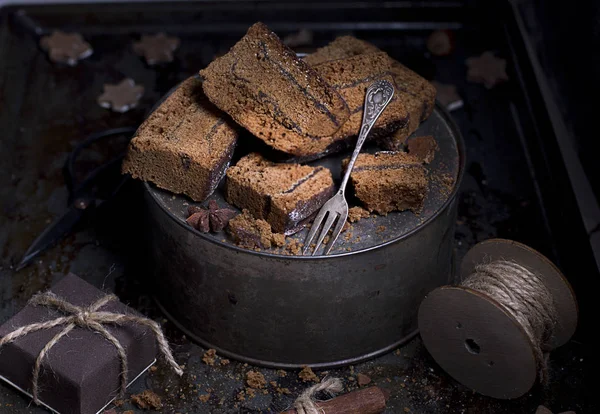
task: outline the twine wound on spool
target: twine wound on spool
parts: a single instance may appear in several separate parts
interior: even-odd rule
[[[298,414],[322,414],[315,402],[315,395],[319,392],[325,392],[331,395],[341,392],[343,389],[343,384],[339,378],[325,378],[320,383],[308,388],[298,397],[294,403],[294,407]]]
[[[167,362],[178,375],[182,375],[183,371],[174,359],[169,346],[158,324],[154,320],[139,316],[102,311],[98,310],[111,301],[119,299],[114,295],[107,295],[100,298],[88,307],[79,307],[72,304],[51,292],[46,292],[35,295],[30,299],[29,304],[35,306],[44,306],[55,309],[67,315],[48,321],[23,326],[0,338],[0,347],[36,331],[45,330],[60,326],[65,327],[51,339],[41,350],[36,360],[32,377],[32,392],[33,400],[36,404],[40,404],[38,395],[39,391],[38,380],[43,359],[54,345],[64,336],[77,326],[90,329],[100,334],[114,346],[118,354],[121,367],[119,396],[123,395],[127,386],[127,372],[128,368],[126,352],[116,337],[111,334],[103,325],[108,324],[122,325],[126,323],[131,323],[143,325],[151,329],[156,339],[160,350]]]
[[[475,272],[468,277],[462,282],[461,286],[485,293],[504,307],[520,324],[529,338],[533,347],[540,377],[540,382],[544,383],[548,380],[547,353],[550,349],[549,343],[559,319],[552,294],[546,286],[540,276],[519,264],[511,261],[503,260],[497,260],[486,264],[480,264],[475,267]]]

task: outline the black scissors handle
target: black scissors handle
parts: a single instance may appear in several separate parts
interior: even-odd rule
[[[132,135],[136,130],[136,128],[130,127],[122,127],[120,128],[114,128],[91,134],[78,144],[69,155],[65,164],[64,169],[65,184],[69,193],[69,203],[73,202],[80,192],[86,188],[101,175],[106,171],[113,167],[117,163],[121,162],[126,152],[124,152],[108,162],[98,167],[88,174],[82,182],[76,181],[75,168],[75,163],[81,151],[98,141],[111,136],[128,134]],[[121,184],[117,187],[120,188]]]
[[[86,213],[101,204],[105,200],[101,200],[94,195],[92,190],[93,182],[99,178],[103,173],[114,167],[123,160],[124,152],[107,162],[101,165],[88,174],[84,180],[80,182],[76,180],[75,169],[75,161],[82,150],[93,143],[110,136],[128,134],[133,135],[135,128],[129,127],[111,129],[90,135],[79,144],[69,155],[64,167],[65,183],[69,192],[69,205],[66,211],[49,225],[35,240],[24,255],[16,270],[23,268],[42,252],[55,244],[73,229]],[[117,184],[111,188],[111,192],[104,199],[112,198],[130,177],[124,175]]]

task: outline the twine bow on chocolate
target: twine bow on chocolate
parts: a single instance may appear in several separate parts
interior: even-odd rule
[[[158,324],[154,321],[145,317],[102,311],[98,310],[110,302],[119,299],[114,295],[107,295],[99,299],[87,307],[79,307],[70,303],[51,292],[44,292],[31,297],[29,304],[35,306],[43,306],[55,309],[67,315],[49,321],[31,324],[18,328],[0,339],[0,347],[36,331],[49,329],[60,326],[65,326],[63,330],[54,336],[41,350],[36,360],[32,378],[32,392],[33,400],[36,404],[40,403],[38,396],[38,380],[42,361],[51,348],[64,336],[77,326],[90,329],[100,334],[107,340],[113,344],[119,356],[121,368],[120,373],[120,385],[119,396],[123,395],[127,386],[127,356],[124,348],[120,343],[103,325],[108,324],[122,325],[130,322],[146,326],[151,329],[154,334],[160,350],[168,363],[177,374],[181,376],[183,372],[174,359],[169,346]]]

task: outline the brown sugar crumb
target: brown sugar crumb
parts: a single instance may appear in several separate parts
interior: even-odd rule
[[[162,408],[162,403],[160,397],[156,394],[150,390],[146,390],[141,393],[133,395],[131,397],[131,401],[141,409],[145,409],[158,410]]]
[[[272,236],[272,244],[278,247],[282,247],[285,246],[285,235],[281,233],[274,233]]]
[[[318,382],[320,381],[319,377],[314,373],[310,367],[306,366],[299,372],[298,377],[304,382],[310,382],[308,381]]]
[[[277,375],[281,377],[285,377],[287,376],[287,372],[285,370],[281,370],[281,369],[276,371]]]
[[[275,388],[276,392],[281,395],[282,394],[288,395],[291,393],[289,389],[287,388],[279,387],[279,386],[276,381],[271,381],[270,383],[273,388]]]
[[[251,388],[258,389],[265,388],[267,382],[266,381],[262,373],[261,373],[257,371],[249,371],[246,375],[246,384]]]
[[[225,366],[230,364],[230,360],[228,359],[221,359],[220,364],[220,365]]]
[[[209,392],[208,394],[204,394],[199,396],[199,399],[200,401],[205,403],[208,402],[211,396],[211,395]]]
[[[343,233],[350,229],[352,226],[347,220],[344,224],[344,225],[341,231]]]
[[[291,239],[287,245],[286,244],[285,250],[289,252],[290,254],[295,255],[299,255],[301,254],[301,250],[304,244],[295,239]]]
[[[202,361],[206,364],[210,366],[214,366],[216,361],[216,350],[214,349],[208,349],[204,354],[202,358]]]
[[[428,164],[432,162],[435,156],[436,151],[439,150],[439,146],[433,136],[430,135],[426,136],[420,136],[409,139],[407,144],[408,148],[408,153],[412,156],[418,159],[423,163]]]
[[[357,375],[357,381],[359,386],[363,386],[368,384],[372,381],[370,377],[364,374],[360,373],[358,374]]]
[[[369,211],[368,211],[361,207],[356,206],[349,209],[348,214],[348,220],[351,224],[352,223],[359,221],[360,219],[369,217]]]
[[[428,182],[426,170],[418,159],[403,152],[384,151],[373,154],[364,153],[359,155],[352,172],[350,180],[357,197],[369,211],[384,215],[392,211],[412,210],[416,214],[421,212],[428,189]],[[343,168],[347,165],[347,159],[343,161]]]
[[[233,218],[229,223],[227,228],[228,232],[232,237],[234,241],[238,246],[251,249],[267,249],[271,247],[271,242],[273,235],[270,224],[261,219],[256,219],[251,215],[249,211],[244,209],[243,213]]]

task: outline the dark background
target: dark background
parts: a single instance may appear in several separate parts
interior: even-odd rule
[[[147,5],[24,8],[27,16],[45,31],[58,28],[80,31],[95,47],[94,55],[74,68],[62,68],[48,61],[26,21],[14,18],[18,9],[3,9],[0,13],[0,261],[0,322],[6,321],[38,290],[45,289],[70,270],[96,285],[116,292],[123,301],[162,322],[179,361],[185,361],[189,374],[179,381],[161,364],[158,371],[145,375],[129,392],[152,389],[165,400],[165,412],[274,412],[285,409],[305,386],[292,371],[281,380],[273,370],[261,370],[267,378],[290,388],[292,395],[263,395],[242,401],[237,400],[248,367],[235,362],[225,367],[208,367],[200,361],[204,350],[188,340],[158,313],[151,299],[152,285],[144,268],[144,226],[139,186],[133,184],[116,200],[29,267],[17,273],[14,268],[33,239],[67,205],[61,170],[66,155],[86,134],[111,127],[139,124],[153,104],[170,88],[227,49],[258,19],[264,20],[282,36],[315,21],[342,23],[389,21],[409,23],[405,28],[384,30],[327,27],[316,30],[318,46],[341,34],[350,33],[375,43],[425,77],[458,85],[466,107],[452,113],[467,143],[467,171],[459,197],[459,213],[455,242],[458,260],[473,243],[492,237],[505,237],[527,243],[555,261],[574,285],[580,304],[580,324],[574,340],[551,354],[552,383],[514,401],[498,401],[477,395],[454,381],[432,361],[418,338],[397,352],[354,367],[329,372],[347,379],[362,371],[393,391],[388,412],[481,412],[532,413],[540,403],[556,411],[597,412],[597,399],[591,386],[598,354],[593,349],[596,328],[598,272],[589,238],[599,218],[582,219],[576,196],[530,60],[506,2],[442,1],[434,2],[400,2],[399,8],[383,9],[383,3],[315,2],[315,6],[272,6],[264,2],[244,2],[245,12],[231,4]],[[598,60],[598,4],[592,1],[564,2],[522,1],[518,6],[569,133],[567,139],[573,144],[595,192],[590,203],[598,196],[595,137]],[[509,61],[510,82],[489,91],[465,81],[464,59],[492,48]],[[131,39],[161,30],[181,36],[182,45],[173,64],[151,69],[130,52]],[[129,75],[147,88],[137,109],[119,116],[95,105],[103,83],[114,83]],[[452,60],[428,57],[423,43],[432,29],[456,27],[459,45]],[[4,385],[0,387],[0,412],[18,413],[28,409],[28,400]],[[200,403],[197,396],[213,389],[209,403]],[[356,385],[349,378],[346,385],[351,389]],[[133,407],[128,401],[120,411]],[[518,118],[510,109],[514,105]]]

